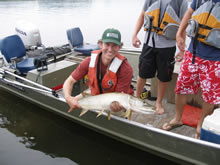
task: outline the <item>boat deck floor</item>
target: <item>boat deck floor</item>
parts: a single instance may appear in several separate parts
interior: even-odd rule
[[[152,126],[156,128],[161,128],[164,123],[168,122],[174,117],[176,109],[175,111],[175,107],[176,108],[175,104],[166,103],[166,100],[164,100],[163,103],[164,109],[165,107],[165,111],[164,113],[159,115],[160,114],[141,114],[133,113],[132,116],[131,120],[135,121],[142,124]],[[172,132],[190,137],[194,137],[194,135],[196,132],[196,128],[190,126],[184,125],[182,126],[171,130],[171,132]],[[147,99],[144,101],[150,104],[155,106],[155,101],[151,101]]]

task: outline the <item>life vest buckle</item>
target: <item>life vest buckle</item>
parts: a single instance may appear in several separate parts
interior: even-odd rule
[[[186,31],[188,37],[192,37],[192,38],[196,36],[196,32],[198,32],[199,25],[198,21],[194,19],[190,19],[188,23],[188,25]]]
[[[144,30],[146,31],[150,29],[151,29],[153,18],[154,17],[146,14],[144,17]]]

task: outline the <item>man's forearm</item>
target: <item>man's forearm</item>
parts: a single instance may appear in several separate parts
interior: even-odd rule
[[[72,88],[76,81],[70,76],[69,76],[64,83],[63,88],[63,94],[65,99],[66,99],[71,96],[72,92]]]
[[[186,37],[186,33],[185,32],[188,25],[188,22],[191,18],[194,11],[192,8],[189,8],[183,18],[180,25],[177,33],[177,37],[180,36],[185,38]]]
[[[142,11],[138,19],[135,27],[135,32],[134,30],[133,36],[137,36],[137,35],[139,32],[144,22],[144,11]]]

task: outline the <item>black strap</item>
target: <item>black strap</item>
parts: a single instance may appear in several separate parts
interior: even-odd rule
[[[154,27],[153,25],[153,29],[157,32],[162,31],[164,30],[159,27]]]
[[[197,39],[195,36],[193,39],[193,51],[192,64],[196,63],[195,62],[196,51]]]
[[[153,48],[155,48],[155,42],[154,33],[152,37]]]
[[[213,28],[206,25],[200,24],[199,25],[200,29],[201,28],[210,30],[213,29]]]
[[[149,30],[147,39],[146,44],[148,44],[149,43],[150,35],[153,27],[152,23],[153,25],[153,19],[154,18],[150,17],[150,26],[148,32]]]
[[[168,22],[164,21],[163,23],[165,26],[168,25]]]
[[[162,29],[158,27],[154,27],[152,24],[153,20],[154,19],[150,18],[150,26],[147,39],[146,44],[150,43],[149,42],[150,37],[152,30],[153,29],[155,29],[158,33],[158,31],[162,30]],[[153,47],[155,47],[155,39],[153,34],[152,39]]]
[[[205,39],[207,37],[205,35],[199,34],[198,34],[197,38],[200,38]]]
[[[206,30],[211,30],[214,29],[206,25],[200,24],[198,24],[199,28],[208,29]],[[206,37],[206,36],[198,33],[197,38],[200,38],[205,39]]]
[[[199,27],[196,27],[195,32],[195,37],[193,39],[193,51],[192,64],[196,63],[195,62],[196,51],[197,41],[198,43],[197,39],[199,34],[198,33]]]
[[[96,74],[98,82],[98,86],[100,94],[102,94],[103,93],[101,84],[102,82],[101,68],[101,58],[102,54],[100,54],[98,58],[97,69],[97,76]]]

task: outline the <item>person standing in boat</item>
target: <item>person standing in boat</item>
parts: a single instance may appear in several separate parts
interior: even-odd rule
[[[165,123],[162,128],[165,130],[170,130],[178,126],[184,125],[181,120],[183,112],[184,106],[187,100],[187,95],[192,94],[197,94],[199,88],[201,89],[203,101],[202,108],[202,114],[198,123],[196,131],[195,138],[199,139],[203,121],[207,115],[210,115],[213,111],[215,104],[220,104],[220,30],[220,0],[193,0],[190,7],[184,17],[179,29],[177,33],[177,44],[181,52],[185,52],[184,59],[182,63],[175,90],[176,94],[176,112],[175,116],[169,123]],[[185,51],[185,31],[189,37],[192,37],[191,42],[187,51]]]
[[[88,84],[90,88],[92,95],[97,95],[102,93],[115,92],[121,92],[129,94],[133,94],[133,90],[131,87],[131,83],[133,74],[133,70],[131,66],[125,57],[119,54],[119,51],[122,45],[121,40],[121,34],[117,29],[109,28],[104,31],[102,38],[99,42],[100,50],[93,51],[91,56],[87,58],[83,61],[80,64],[65,81],[63,86],[63,90],[64,96],[66,101],[70,107],[69,113],[74,109],[80,108],[78,101],[79,97],[75,97],[71,96],[72,88],[75,83],[80,80],[84,78],[84,76],[88,75]],[[123,109],[119,102],[113,102],[110,107],[115,113]]]
[[[133,46],[139,48],[141,44],[141,42],[137,36],[139,32],[143,25],[146,32],[144,43],[143,47],[142,52],[139,58],[139,75],[137,83],[136,97],[140,97],[147,79],[155,77],[157,71],[158,85],[156,105],[156,111],[158,115],[164,113],[164,109],[162,103],[163,97],[165,93],[166,87],[168,82],[171,81],[174,68],[174,58],[176,50],[176,34],[177,30],[182,18],[187,10],[188,6],[187,0],[146,0],[142,11],[137,21],[135,29],[132,38],[132,42]],[[180,54],[178,53],[176,57]]]

